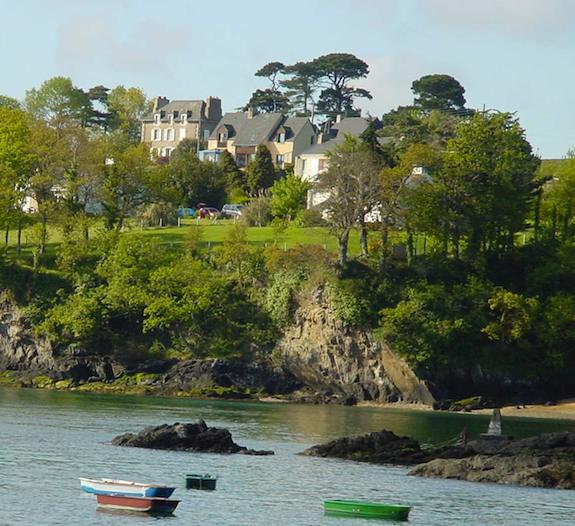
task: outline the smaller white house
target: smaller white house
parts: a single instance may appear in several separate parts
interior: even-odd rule
[[[296,157],[294,173],[304,180],[313,183],[317,181],[319,174],[327,169],[329,158],[327,154],[340,144],[344,142],[346,134],[357,138],[365,131],[369,124],[369,120],[362,117],[344,117],[338,116],[335,123],[328,129],[318,135],[317,142]],[[308,193],[308,200],[307,207],[311,208],[318,205],[323,202],[329,197],[329,193],[325,192],[320,192],[312,188]]]

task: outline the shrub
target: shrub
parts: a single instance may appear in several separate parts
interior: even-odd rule
[[[297,226],[302,227],[317,227],[324,226],[327,224],[322,215],[320,211],[315,209],[303,209],[298,212],[295,219]]]
[[[171,204],[163,202],[159,202],[157,203],[149,204],[142,207],[139,212],[138,217],[145,226],[159,226],[161,221],[162,226],[177,225],[177,211]]]
[[[249,204],[242,210],[242,222],[247,226],[257,226],[261,227],[269,224],[272,218],[271,209],[270,198],[265,196],[261,196],[251,200]]]

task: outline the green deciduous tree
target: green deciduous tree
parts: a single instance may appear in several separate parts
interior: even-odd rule
[[[21,105],[19,101],[16,99],[8,96],[2,95],[0,95],[0,108],[19,109],[21,109]]]
[[[575,234],[575,152],[569,152],[567,159],[562,161],[553,178],[546,183],[542,190],[541,216],[548,235],[553,238],[557,237],[562,240],[566,241],[573,238]]]
[[[151,109],[150,102],[146,97],[145,93],[139,88],[135,87],[126,87],[119,85],[109,92],[106,103],[109,111],[111,113],[112,129],[118,129],[128,137],[132,142],[136,143],[140,141],[141,121],[142,117]]]
[[[295,218],[298,212],[304,208],[306,203],[307,192],[311,188],[311,184],[292,174],[284,178],[277,180],[271,189],[272,196],[271,201],[272,214],[276,217],[290,220]]]
[[[32,89],[26,92],[25,101],[25,106],[27,110],[34,118],[46,121],[53,127],[58,129],[72,125],[86,126],[91,116],[92,107],[89,97],[83,90],[73,85],[72,80],[66,77],[54,77],[44,82],[38,89]]]
[[[316,187],[319,191],[327,193],[329,197],[322,205],[326,212],[329,226],[338,238],[339,251],[338,256],[338,264],[343,268],[347,262],[349,234],[356,225],[364,228],[365,215],[373,209],[377,202],[380,192],[378,172],[378,168],[371,154],[357,138],[347,136],[345,142],[330,152],[328,169],[319,175]],[[362,252],[367,252],[367,238],[362,243]]]
[[[226,185],[225,176],[220,166],[214,163],[199,161],[189,139],[183,139],[173,153],[169,164],[162,167],[159,182],[160,186],[168,187],[177,192],[173,200],[175,204],[195,208],[201,202],[216,206],[223,204],[226,194]]]
[[[101,175],[101,200],[106,228],[111,229],[121,229],[128,214],[132,213],[140,206],[150,200],[150,180],[156,167],[150,159],[149,152],[145,144],[125,146],[108,141],[101,151],[101,156],[99,160],[99,168]]]
[[[418,207],[420,229],[437,235],[439,229],[444,230],[443,241],[446,248],[449,239],[457,254],[461,240],[465,242],[465,250],[468,261],[477,262],[479,253],[497,253],[513,248],[515,234],[525,227],[531,204],[538,186],[535,173],[539,163],[525,137],[524,131],[513,116],[505,113],[487,114],[477,114],[458,126],[455,138],[448,142],[442,170],[432,179],[419,187],[416,201],[426,204]]]

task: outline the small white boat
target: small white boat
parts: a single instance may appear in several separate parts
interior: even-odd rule
[[[94,479],[80,478],[81,488],[84,492],[100,495],[119,495],[131,497],[156,497],[169,498],[176,488],[160,484],[151,484],[103,478],[101,479]]]

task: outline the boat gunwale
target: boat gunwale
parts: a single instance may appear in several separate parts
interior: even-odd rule
[[[170,488],[173,487],[166,484],[144,483],[137,482],[131,481],[127,481],[116,479],[91,479],[79,477],[80,483],[86,482],[94,484],[103,484],[118,485],[135,487],[150,488]]]

